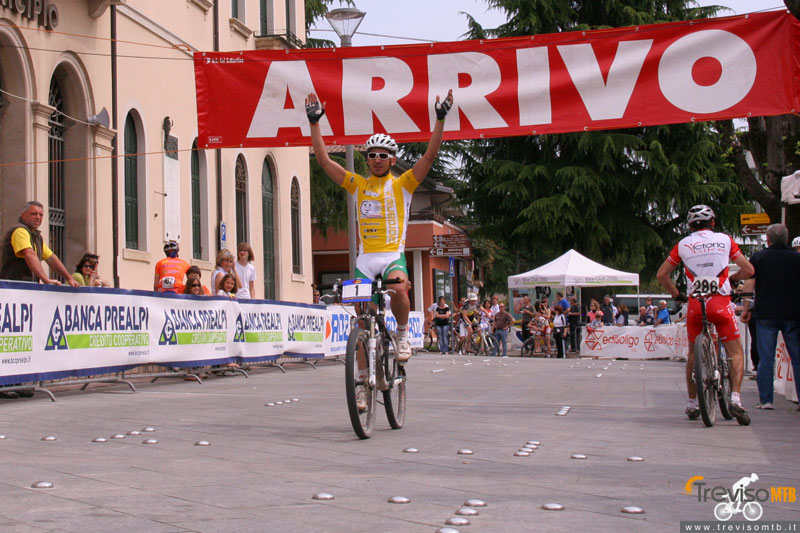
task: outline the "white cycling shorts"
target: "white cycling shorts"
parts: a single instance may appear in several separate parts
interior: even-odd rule
[[[358,255],[356,262],[356,268],[357,272],[369,279],[374,281],[379,275],[384,277],[389,273],[385,271],[394,262],[396,268],[392,268],[392,271],[397,270],[401,270],[407,274],[404,254],[401,252],[375,252],[373,253],[362,253]]]

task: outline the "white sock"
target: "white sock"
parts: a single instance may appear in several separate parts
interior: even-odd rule
[[[398,324],[396,333],[396,337],[399,339],[407,339],[408,329],[408,325],[402,325],[402,326]]]
[[[696,399],[691,399],[691,397],[688,401],[688,405],[686,405],[690,408],[698,408],[698,400]]]
[[[741,406],[740,393],[735,392],[731,392],[731,402],[737,405]]]

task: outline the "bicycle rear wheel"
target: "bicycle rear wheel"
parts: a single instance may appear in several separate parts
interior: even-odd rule
[[[396,360],[396,345],[393,339],[389,339],[389,342],[385,344],[385,354],[382,363],[384,366],[384,374],[388,383],[389,388],[383,392],[384,407],[386,412],[387,418],[392,429],[399,429],[403,427],[405,418],[406,408],[406,377],[404,365],[399,364]]]
[[[716,421],[717,391],[716,379],[714,375],[716,367],[715,355],[712,341],[704,332],[697,336],[694,346],[694,365],[695,383],[700,412],[704,423],[707,427],[712,427]]]
[[[499,347],[497,339],[495,336],[487,333],[485,338],[486,342],[486,348],[488,352],[487,355],[492,355],[497,354],[499,357]]]
[[[429,352],[438,351],[438,339],[434,338],[434,336],[430,330],[426,334],[423,340],[423,349]]]
[[[375,420],[376,392],[374,388],[370,387],[368,382],[358,378],[359,374],[357,354],[361,354],[366,358],[368,353],[368,333],[361,328],[355,327],[351,331],[348,337],[346,352],[346,373],[345,380],[348,409],[352,426],[356,434],[362,439],[366,439],[370,437],[374,427]],[[360,387],[366,391],[366,398],[367,408],[361,412],[358,408],[357,401],[357,391]]]
[[[720,412],[726,420],[730,420],[734,417],[730,410],[731,384],[729,370],[729,362],[726,356],[724,345],[720,342],[717,343],[718,363],[718,368],[720,376],[718,391],[718,397]]]
[[[532,336],[525,340],[520,350],[520,357],[534,357],[535,338]]]

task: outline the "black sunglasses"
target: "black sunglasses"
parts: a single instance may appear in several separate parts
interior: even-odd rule
[[[190,284],[189,287],[191,288],[195,288],[195,287],[199,288],[202,286],[199,284]]]
[[[391,154],[383,152],[371,152],[369,153],[368,154],[368,158],[371,159],[377,159],[386,160],[390,158]]]

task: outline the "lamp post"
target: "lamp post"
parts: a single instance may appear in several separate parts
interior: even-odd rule
[[[355,8],[340,8],[329,11],[325,16],[330,25],[340,38],[341,47],[352,47],[352,37],[366,14]],[[356,249],[356,236],[357,232],[355,214],[355,195],[347,193],[347,202],[348,236],[349,270],[349,274],[352,279],[355,275]],[[354,149],[352,145],[346,145],[346,167],[348,171],[354,172]]]

